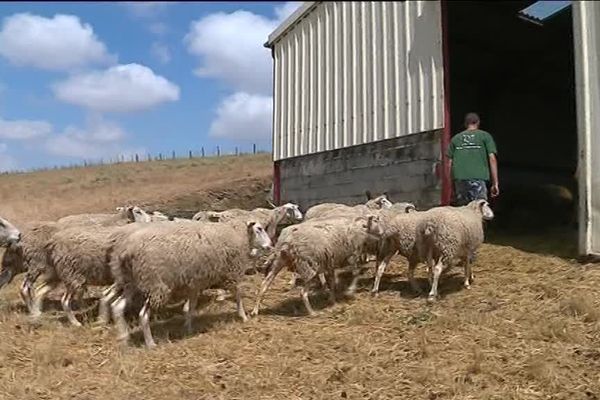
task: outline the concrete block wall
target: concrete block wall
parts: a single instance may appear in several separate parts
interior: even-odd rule
[[[279,161],[280,179],[280,198],[282,202],[292,201],[299,204],[305,210],[315,204],[326,202],[336,202],[352,205],[366,202],[365,191],[370,190],[375,196],[386,191],[392,201],[412,201],[420,208],[428,208],[440,204],[442,181],[436,172],[441,166],[441,130],[422,133],[294,158]]]

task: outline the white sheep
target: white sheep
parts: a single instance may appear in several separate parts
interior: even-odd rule
[[[28,223],[23,226],[23,231],[22,238],[18,244],[8,247],[2,260],[0,276],[0,289],[11,282],[17,274],[26,273],[26,277],[23,282],[20,289],[20,295],[31,313],[32,309],[33,290],[32,286],[36,279],[44,270],[46,266],[46,255],[45,246],[47,242],[55,232],[59,229],[59,225],[55,222],[49,221],[42,221],[38,222]]]
[[[109,260],[115,236],[123,237],[147,224],[141,223],[134,223],[124,226],[78,226],[59,230],[46,242],[47,265],[44,271],[43,283],[36,293],[34,304],[36,304],[33,315],[38,316],[41,311],[41,303],[45,294],[61,283],[66,289],[60,301],[70,323],[75,326],[81,326],[72,311],[71,304],[73,299],[81,299],[88,286],[108,286],[114,284],[110,269]],[[99,315],[99,322],[107,323],[106,310],[101,307]]]
[[[354,217],[363,216],[369,214],[376,214],[380,215],[383,222],[392,219],[395,215],[416,212],[415,204],[408,202],[399,202],[392,204],[390,208],[370,209],[363,205],[359,206],[351,207],[346,206],[334,208],[327,212],[326,211],[315,216],[310,221],[343,217]],[[379,243],[373,242],[370,247],[370,249],[363,254],[362,265],[376,260]],[[353,278],[352,282],[348,288],[347,293],[349,295],[353,294],[356,288],[356,284],[362,275],[364,268],[353,268]],[[296,284],[297,274],[293,273],[289,285],[293,288]],[[321,283],[325,287],[325,280],[323,276],[320,276]]]
[[[359,215],[364,215],[374,210],[391,208],[392,204],[388,199],[386,194],[381,195],[373,199],[367,190],[367,197],[368,201],[366,203],[353,206],[349,206],[344,204],[332,203],[324,203],[316,205],[307,210],[305,217],[306,220],[317,218],[332,217],[343,216],[348,214]]]
[[[419,222],[416,227],[417,246],[419,254],[427,259],[431,289],[428,296],[429,301],[435,300],[438,294],[438,286],[440,275],[458,262],[464,265],[464,287],[469,289],[473,278],[471,266],[472,258],[484,239],[483,221],[494,219],[494,214],[486,200],[476,200],[463,207],[441,207],[430,210]]]
[[[128,337],[128,330],[124,315],[124,311],[133,294],[138,293],[144,297],[144,304],[138,315],[147,347],[156,346],[149,325],[150,310],[160,308],[172,300],[181,298],[190,300],[186,309],[186,329],[191,329],[192,314],[195,309],[198,296],[203,290],[215,287],[234,290],[239,314],[243,321],[247,319],[242,302],[242,297],[239,285],[245,274],[249,261],[249,255],[252,248],[269,248],[272,242],[260,223],[251,221],[245,226],[236,223],[224,224],[202,223],[176,223],[158,222],[147,226],[132,233],[118,243],[111,258],[111,270],[116,281],[118,295],[111,305],[120,339],[126,341]]]
[[[291,271],[297,273],[303,280],[304,284],[301,289],[301,297],[309,315],[315,314],[308,299],[308,291],[311,280],[320,273],[324,274],[330,287],[330,300],[335,303],[335,285],[334,276],[335,270],[357,260],[371,241],[378,241],[381,237],[382,232],[378,215],[369,215],[353,218],[343,218],[302,223],[284,229],[266,266],[266,276],[261,285],[252,314],[257,316],[262,298],[279,272],[286,267]]]

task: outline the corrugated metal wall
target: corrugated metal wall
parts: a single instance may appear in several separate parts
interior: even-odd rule
[[[577,87],[577,101],[579,153],[578,178],[580,198],[580,253],[585,255],[592,254],[600,256],[600,2],[573,2],[573,13],[576,75]]]
[[[273,137],[274,161],[278,160],[443,128],[443,83],[441,9],[439,1],[413,1],[409,2],[321,2],[301,21],[274,43],[274,133]]]

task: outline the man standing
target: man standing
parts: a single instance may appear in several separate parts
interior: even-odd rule
[[[451,172],[455,190],[455,202],[457,206],[465,205],[474,200],[479,199],[488,199],[486,183],[490,181],[491,174],[491,197],[499,196],[499,189],[496,154],[497,152],[495,143],[491,135],[487,132],[479,129],[480,120],[476,113],[468,113],[465,118],[465,124],[466,130],[454,136],[450,143],[447,154],[450,159]]]

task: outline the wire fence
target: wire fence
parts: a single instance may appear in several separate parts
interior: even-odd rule
[[[202,147],[198,149],[185,152],[177,152],[173,150],[169,152],[149,153],[133,153],[125,155],[121,154],[112,157],[89,160],[83,159],[77,162],[60,165],[23,169],[15,169],[0,172],[1,175],[14,174],[19,174],[43,171],[93,167],[91,166],[107,166],[128,163],[136,163],[190,159],[239,156],[263,154],[270,153],[270,150],[263,150],[254,143],[250,149],[242,146],[236,146],[232,148],[224,149],[220,146],[209,149]]]

